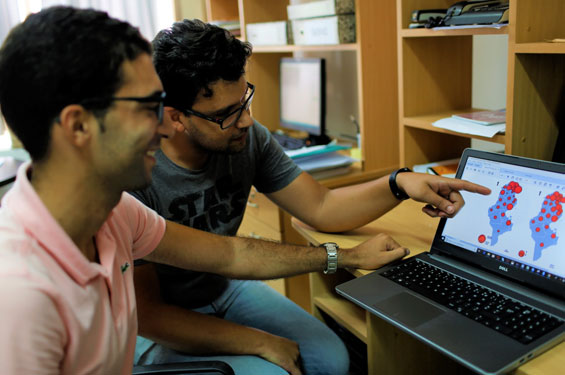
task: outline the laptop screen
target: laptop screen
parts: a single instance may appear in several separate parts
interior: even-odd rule
[[[565,203],[565,165],[503,155],[466,150],[458,170],[457,177],[483,185],[491,189],[492,193],[488,196],[462,192],[466,204],[453,219],[442,219],[433,246],[496,272],[545,290],[549,289],[561,296],[565,296],[565,218],[563,214]]]

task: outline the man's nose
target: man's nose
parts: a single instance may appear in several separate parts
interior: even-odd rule
[[[253,120],[250,114],[249,110],[244,110],[241,115],[236,124],[237,128],[241,129],[243,128],[247,128],[253,125]]]

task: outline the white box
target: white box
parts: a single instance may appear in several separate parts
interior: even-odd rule
[[[246,25],[247,41],[251,43],[254,46],[284,45],[290,44],[287,35],[287,21],[274,21],[276,22],[256,23],[251,23]]]
[[[293,20],[291,21],[294,44],[299,45],[326,45],[350,43],[355,43],[355,15],[339,15],[335,16],[317,18]]]
[[[335,15],[355,13],[355,0],[323,0],[321,1],[317,1],[300,4],[288,5],[287,8],[288,19],[291,20]]]

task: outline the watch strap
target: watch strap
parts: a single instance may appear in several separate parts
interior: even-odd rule
[[[396,182],[396,178],[398,174],[398,173],[411,172],[412,172],[412,170],[406,167],[404,167],[396,170],[390,174],[389,181],[389,183],[390,189],[394,196],[399,200],[405,200],[410,198],[406,192],[405,192],[399,188]]]
[[[327,242],[320,245],[320,247],[325,247],[327,254],[327,263],[325,271],[324,269],[324,274],[332,274],[336,272],[338,267],[338,256],[337,251],[340,247],[335,243],[331,242]]]

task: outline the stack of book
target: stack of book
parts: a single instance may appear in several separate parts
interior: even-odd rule
[[[475,135],[492,138],[496,133],[502,133],[505,131],[506,113],[504,109],[503,110],[489,111],[478,111],[454,114],[450,117],[441,119],[431,124],[436,127],[462,133]]]
[[[357,160],[349,156],[341,154],[339,151],[348,149],[352,146],[346,145],[339,145],[333,142],[327,145],[313,146],[295,150],[286,151],[287,155],[292,158],[297,165],[304,171],[308,173],[318,180],[349,173],[352,164]]]
[[[350,43],[354,43],[356,39],[355,32],[355,0],[322,0],[299,4],[287,5],[288,18],[290,22],[294,44],[299,45],[326,45]]]

